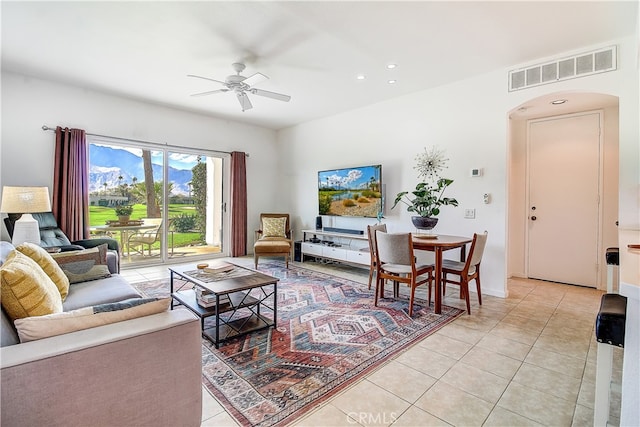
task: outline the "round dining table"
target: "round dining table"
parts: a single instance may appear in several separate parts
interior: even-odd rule
[[[435,289],[434,314],[441,314],[442,308],[442,268],[443,252],[449,250],[459,248],[461,249],[460,256],[460,261],[464,262],[466,254],[466,244],[471,243],[473,238],[460,236],[446,235],[412,234],[412,241],[414,250],[421,250],[430,251],[435,253]]]

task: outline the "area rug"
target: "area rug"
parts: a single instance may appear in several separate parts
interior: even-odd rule
[[[464,311],[443,305],[441,315],[434,315],[432,307],[425,307],[419,299],[414,307],[413,318],[407,317],[408,299],[383,298],[375,308],[373,291],[360,283],[292,265],[287,270],[283,263],[271,262],[259,265],[261,272],[278,278],[277,328],[252,333],[244,337],[236,338],[217,349],[207,340],[203,338],[203,383],[234,418],[243,426],[271,426],[288,424],[321,404],[416,341],[428,336],[460,315]],[[134,284],[146,296],[166,296],[169,292],[168,280]]]

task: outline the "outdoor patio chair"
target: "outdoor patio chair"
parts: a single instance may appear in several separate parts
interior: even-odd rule
[[[147,245],[148,251],[148,256],[152,256],[151,248],[154,243],[161,241],[162,224],[163,220],[162,218],[142,218],[143,225],[152,225],[155,227],[142,230],[130,235],[127,240],[127,248],[130,256],[132,249],[145,257],[144,249],[144,245]]]

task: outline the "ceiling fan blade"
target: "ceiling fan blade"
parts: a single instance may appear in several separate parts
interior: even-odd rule
[[[263,74],[258,72],[248,77],[244,80],[243,79],[243,83],[248,85],[249,86],[253,86],[269,79],[270,78]]]
[[[190,95],[190,96],[194,97],[198,97],[203,96],[214,94],[215,93],[226,92],[230,89],[222,88],[224,89],[220,89],[209,91],[203,92]]]
[[[273,92],[263,90],[254,88],[249,90],[253,94],[278,100],[282,101],[287,102],[291,99],[291,96]]]
[[[199,78],[200,79],[211,81],[224,85],[226,85],[226,83],[221,81],[205,77],[194,75],[187,75],[187,77]]]
[[[246,93],[244,92],[236,92],[237,97],[239,101],[243,112],[247,110],[252,108],[252,105]]]

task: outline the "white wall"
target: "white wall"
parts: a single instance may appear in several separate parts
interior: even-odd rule
[[[41,130],[41,125],[82,128],[89,133],[141,140],[172,145],[223,151],[243,151],[251,154],[247,161],[248,209],[249,234],[248,247],[252,247],[253,237],[252,230],[258,227],[259,212],[278,209],[278,199],[271,190],[277,188],[279,161],[275,131],[128,99],[104,94],[80,88],[31,78],[11,73],[2,72],[2,137],[0,155],[0,185],[37,186],[52,186],[54,144],[55,138],[54,133]],[[8,240],[6,229],[2,228],[2,240]]]
[[[637,75],[634,61],[636,44],[632,37],[597,46],[582,48],[580,52],[614,44],[619,44],[619,69],[613,72],[556,83],[511,93],[507,91],[507,69],[489,73],[466,80],[397,98],[338,115],[317,120],[279,131],[278,138],[283,160],[282,182],[290,185],[289,201],[295,229],[313,227],[317,209],[317,171],[325,169],[382,163],[387,205],[385,221],[391,231],[411,231],[410,214],[400,208],[388,209],[397,192],[412,189],[417,181],[414,165],[415,156],[425,148],[435,145],[445,149],[450,160],[445,175],[455,181],[446,194],[459,200],[460,207],[443,207],[435,232],[443,234],[471,235],[475,231],[489,230],[489,238],[483,262],[483,292],[498,296],[506,295],[506,212],[509,151],[508,112],[525,101],[552,92],[570,90],[610,94],[620,98],[620,136],[638,136]],[[375,220],[336,218],[332,226],[363,229]],[[476,208],[476,220],[463,219],[464,208]],[[474,167],[484,168],[484,176],[470,179],[469,170]],[[486,205],[481,202],[483,193],[491,193],[491,203]],[[575,52],[558,52],[558,56],[566,56]]]

